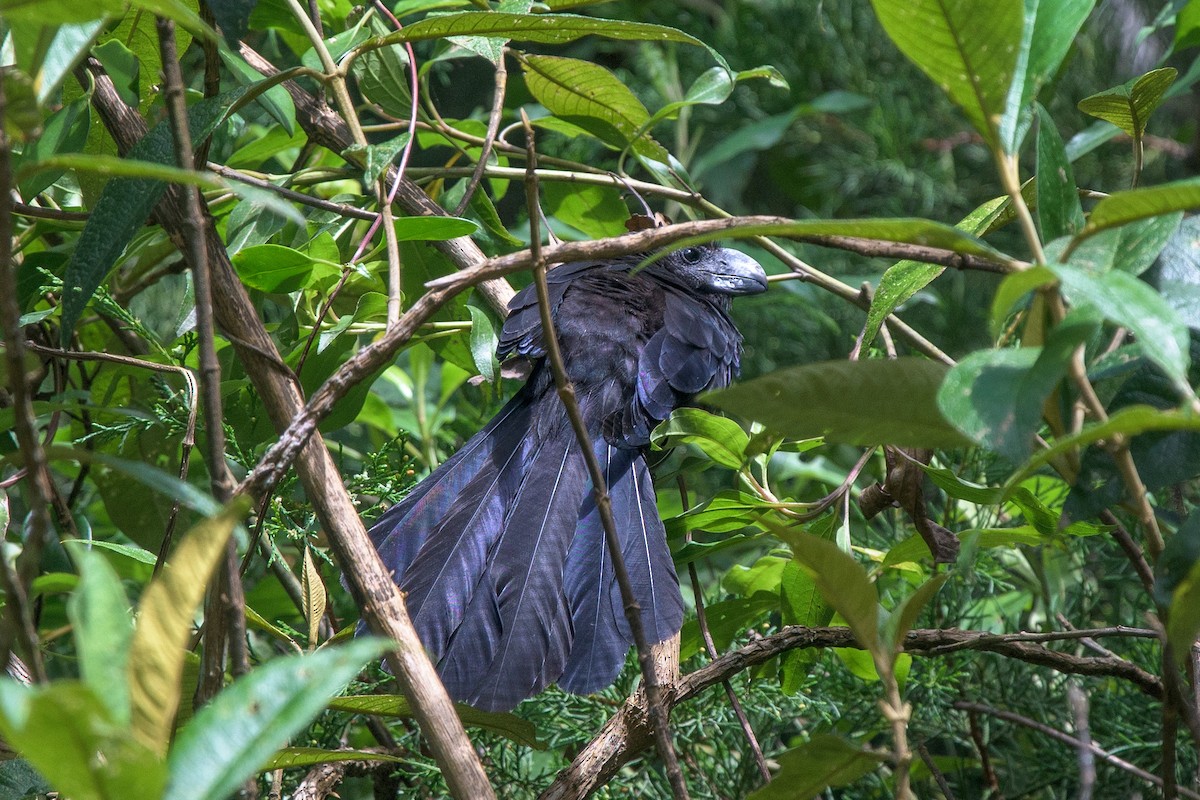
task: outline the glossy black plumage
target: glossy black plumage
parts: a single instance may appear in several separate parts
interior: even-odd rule
[[[405,593],[412,620],[452,697],[486,710],[506,710],[555,681],[571,692],[590,693],[610,685],[619,672],[632,641],[582,453],[556,391],[545,353],[536,295],[532,286],[515,295],[497,347],[500,356],[524,356],[534,363],[527,383],[488,425],[376,522],[369,533]],[[675,252],[638,271],[642,257],[561,265],[547,273],[550,303],[566,367],[608,485],[622,548],[650,642],[662,641],[680,630],[684,608],[644,456],[652,428],[700,391],[727,385],[737,373],[741,338],[727,315],[730,295],[765,291],[766,278],[757,262],[736,251],[704,245]]]

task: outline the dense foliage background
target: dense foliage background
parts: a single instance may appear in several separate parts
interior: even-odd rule
[[[746,346],[742,384],[659,428],[658,498],[691,612],[680,641],[684,699],[667,687],[672,736],[688,791],[694,797],[1199,797],[1200,521],[1199,227],[1183,213],[1200,206],[1196,143],[1200,3],[1072,0],[613,2],[416,0],[356,7],[344,0],[30,2],[0,0],[4,36],[0,189],[0,306],[5,358],[0,393],[0,525],[6,533],[0,654],[12,677],[0,683],[0,799],[57,791],[82,798],[274,796],[423,797],[463,791],[417,696],[377,666],[381,644],[352,637],[371,568],[354,546],[354,506],[368,522],[479,429],[513,389],[492,356],[507,286],[475,287],[474,273],[525,254],[501,280],[530,281],[526,114],[535,133],[545,245],[622,236],[628,216],[657,211],[678,222],[766,214],[748,225],[663,227],[659,244],[730,234],[772,272],[772,291],[734,305]],[[634,657],[615,686],[591,698],[550,690],[503,716],[459,709],[497,796],[679,796],[647,734]],[[320,456],[272,449],[299,408],[299,392],[318,402]],[[176,161],[181,104],[184,99],[196,163]],[[610,752],[600,732],[611,717],[634,731]],[[382,228],[373,230],[381,198],[400,181]]]

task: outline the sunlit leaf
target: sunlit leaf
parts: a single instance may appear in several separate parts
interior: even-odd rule
[[[1151,71],[1122,85],[1088,97],[1078,102],[1078,108],[1085,113],[1115,125],[1131,137],[1140,138],[1145,132],[1149,116],[1161,104],[1167,91],[1178,75],[1178,71],[1170,66]]]

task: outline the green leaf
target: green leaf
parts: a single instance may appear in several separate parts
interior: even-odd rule
[[[300,290],[306,287],[311,278],[315,264],[308,255],[292,248],[274,244],[264,244],[244,248],[232,256],[232,263],[239,277],[246,286],[266,292],[284,294]]]
[[[829,787],[839,787],[849,785],[886,762],[886,757],[851,744],[837,736],[819,733],[802,746],[786,751],[775,758],[780,767],[769,784],[749,795],[747,800],[806,800],[819,796]]]
[[[78,151],[86,145],[90,121],[86,99],[81,99],[60,109],[50,116],[43,127],[42,134],[27,145],[19,155],[14,155],[13,172],[27,176],[20,181],[19,187],[23,198],[33,198],[48,188],[64,175],[65,169],[43,169],[38,164],[57,154]]]
[[[748,598],[760,593],[766,593],[774,595],[779,594],[783,572],[790,559],[772,555],[766,555],[758,559],[753,566],[747,567],[740,564],[733,565],[721,581],[722,587],[732,594]]]
[[[671,102],[658,109],[647,123],[648,128],[665,119],[675,118],[682,109],[697,105],[717,105],[728,99],[737,83],[749,79],[766,79],[774,86],[785,89],[789,88],[785,78],[774,66],[765,65],[753,69],[741,71],[733,74],[721,67],[714,67],[701,74],[688,89],[682,100]]]
[[[1071,165],[1067,158],[1064,145],[1051,117],[1039,103],[1037,109],[1039,121],[1037,141],[1037,212],[1043,240],[1048,241],[1064,236],[1074,235],[1084,228],[1084,217]]]
[[[526,86],[536,99],[553,114],[586,129],[608,144],[622,149],[629,147],[639,154],[658,161],[667,161],[666,150],[644,134],[651,116],[642,103],[617,77],[604,67],[582,60],[553,56],[542,56],[529,54],[522,59]]]
[[[1002,454],[1015,464],[1028,456],[1041,421],[1044,402],[1066,372],[1069,361],[1075,349],[1096,331],[1100,321],[1092,314],[1073,312],[1063,322],[1052,330],[1044,347],[977,351],[970,354],[951,369],[938,393],[938,404],[945,417],[953,421],[957,428],[977,443]]]
[[[569,225],[591,238],[602,238],[626,233],[625,222],[629,217],[629,210],[618,191],[613,187],[577,185],[565,182],[546,182],[541,185],[545,212],[556,219]]]
[[[761,593],[753,597],[728,599],[706,606],[706,619],[710,635],[718,652],[726,650],[738,635],[770,613],[777,610],[780,602],[778,595]],[[685,660],[702,651],[703,641],[697,620],[690,619],[684,622],[680,635],[680,659]]]
[[[698,408],[678,408],[666,421],[655,428],[651,435],[651,444],[660,449],[667,449],[683,444],[694,444],[712,460],[731,469],[740,469],[745,460],[745,451],[750,439],[740,425],[730,419],[715,415]]]
[[[541,750],[546,749],[546,743],[540,740],[536,728],[533,723],[509,713],[502,713],[482,711],[457,703],[456,710],[465,725],[491,731],[522,745]],[[411,718],[412,712],[406,699],[400,695],[354,695],[334,699],[328,705],[329,710],[402,718]]]
[[[702,396],[705,402],[732,413],[756,420],[781,435],[800,439],[821,436],[833,441],[866,446],[884,444],[912,447],[953,448],[969,442],[938,410],[937,393],[948,368],[941,364],[917,358],[894,359],[851,362],[827,362],[788,368]]]
[[[1129,190],[1112,194],[1100,201],[1092,211],[1081,236],[1088,236],[1100,231],[1147,218],[1200,208],[1200,177],[1151,187]]]
[[[864,330],[862,351],[866,352],[874,340],[883,321],[901,305],[943,273],[946,267],[909,260],[903,260],[890,267],[884,274],[873,296]],[[1007,198],[1001,197],[989,201],[976,208],[954,227],[972,235],[982,235],[999,210],[1007,203]]]
[[[1087,97],[1078,103],[1078,109],[1087,114],[1115,125],[1131,137],[1139,139],[1144,135],[1149,116],[1162,102],[1165,94],[1178,75],[1178,71],[1170,66],[1150,71],[1119,86]]]
[[[42,0],[0,0],[0,13],[6,20],[36,22],[45,25],[59,25],[90,22],[108,17],[119,17],[125,12],[126,6],[125,0],[97,0],[97,2],[84,4],[60,2],[42,2]]]
[[[961,542],[974,539],[976,547],[986,548],[997,547],[1012,547],[1016,545],[1043,546],[1052,540],[1030,525],[1011,528],[989,529],[972,529],[959,532],[955,534]],[[904,563],[922,561],[932,558],[932,554],[924,540],[919,534],[915,534],[891,547],[881,564],[885,568]]]
[[[698,180],[705,174],[713,169],[734,159],[743,153],[766,150],[777,145],[803,110],[798,106],[789,111],[752,121],[738,127],[698,155],[690,167],[691,175]]]
[[[589,35],[596,35],[618,40],[668,42],[704,46],[701,41],[676,29],[653,24],[613,20],[566,14],[542,15],[468,11],[427,17],[398,31],[372,41],[372,47],[456,36],[480,36],[549,44],[564,44]]]
[[[907,633],[912,629],[921,613],[947,580],[950,573],[942,573],[925,582],[906,598],[888,615],[885,626],[887,639],[886,643],[898,651],[903,649],[904,639]]]
[[[348,682],[367,664],[395,645],[391,642],[367,638],[307,655],[274,659],[236,681],[200,711],[181,730],[169,757],[170,779],[165,796],[177,800],[224,800],[266,763],[295,734],[302,730]]]
[[[860,645],[876,657],[883,655],[878,637],[878,595],[864,568],[850,555],[842,551],[834,542],[792,529],[772,526],[774,533],[791,547],[795,559],[814,579],[825,600],[847,623]]]
[[[105,705],[113,720],[120,725],[128,725],[131,718],[130,691],[125,678],[133,629],[130,605],[118,576],[105,559],[86,550],[77,557],[81,578],[67,605],[68,616],[71,622],[83,681]]]
[[[152,751],[129,736],[128,728],[115,722],[109,715],[107,707],[88,686],[72,681],[62,681],[40,688],[29,687],[4,677],[0,682],[0,731],[7,742],[33,764],[60,793],[75,800],[161,800],[167,776],[165,766]]]
[[[1008,152],[1012,143],[999,141],[997,126],[1004,114],[1021,44],[1024,19],[1022,0],[996,0],[983,4],[970,0],[872,0],[872,4],[886,32],[900,50],[936,83],[962,108],[968,119],[993,150]]]
[[[254,101],[265,110],[279,124],[289,137],[295,135],[296,115],[294,103],[287,91],[282,85],[275,85],[258,95]],[[266,82],[263,76],[247,63],[233,50],[219,47],[219,57],[240,85],[252,90],[256,85]],[[222,30],[228,37],[229,31],[222,24]],[[232,0],[221,0],[223,4]],[[227,161],[228,166],[236,166]]]
[[[166,188],[166,182],[145,178],[121,178],[108,181],[79,238],[64,273],[60,338],[64,347],[69,345],[76,325],[85,307],[136,232],[140,229]],[[188,111],[189,128],[193,142],[201,142],[209,136],[223,118],[227,109],[245,90],[238,89],[214,98],[207,98],[192,105]],[[164,165],[176,163],[170,125],[165,121],[155,126],[127,154],[128,160],[151,162]]]
[[[204,596],[208,580],[224,551],[225,545],[235,526],[249,508],[249,498],[242,496],[230,503],[220,515],[207,519],[189,530],[173,551],[171,559],[142,595],[136,627],[129,653],[128,675],[133,713],[133,738],[161,755],[166,753],[180,699],[180,681],[194,614]]]
[[[498,342],[498,337],[490,318],[484,310],[468,304],[467,309],[470,314],[472,323],[470,338],[470,346],[473,359],[480,375],[489,383],[495,382],[499,366],[495,353]]]
[[[1178,52],[1184,49],[1200,45],[1200,0],[1189,0],[1178,13],[1176,17],[1175,34],[1173,49]]]
[[[1032,120],[1031,105],[1044,85],[1052,81],[1084,22],[1091,12],[1096,0],[1024,0],[1025,18],[1014,76],[1004,116],[1000,122],[1000,138],[1006,153],[1018,152]]]
[[[1077,305],[1090,304],[1109,321],[1125,327],[1135,335],[1144,353],[1170,377],[1183,397],[1193,397],[1187,374],[1190,359],[1187,328],[1172,307],[1148,284],[1125,272],[1114,271],[1101,275],[1092,275],[1068,266],[1051,264],[1050,269],[1058,276],[1067,299]]]
[[[328,750],[312,747],[285,747],[276,752],[261,768],[260,772],[344,762],[370,762],[374,761],[401,764],[407,763],[405,758],[384,753],[356,750]]]
[[[1016,302],[1030,292],[1055,282],[1056,278],[1055,274],[1044,266],[1035,266],[1029,269],[1012,273],[1004,278],[993,297],[990,315],[990,329],[993,336],[998,338],[1002,331],[1008,314]]]
[[[479,230],[479,226],[471,220],[447,216],[408,216],[395,218],[395,228],[398,241],[445,241],[474,234]]]

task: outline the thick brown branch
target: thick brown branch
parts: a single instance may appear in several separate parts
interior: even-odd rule
[[[371,544],[351,498],[320,435],[307,437],[298,454],[298,475],[349,582],[350,589],[372,631],[396,641],[397,649],[386,658],[410,704],[455,797],[484,799],[494,795],[458,716],[420,643],[396,585]],[[233,344],[276,429],[282,431],[303,406],[303,399],[293,381],[274,367],[283,362],[230,263],[225,246],[209,224],[205,241],[213,273],[216,321]],[[123,153],[146,133],[141,116],[121,102],[111,82],[97,63],[89,63],[96,87],[91,100]],[[182,246],[182,200],[172,188],[156,209],[155,216],[175,242]]]
[[[1157,701],[1163,698],[1163,686],[1158,678],[1125,660],[1107,657],[1083,657],[1057,652],[1027,641],[1029,634],[995,635],[979,631],[952,630],[915,630],[906,635],[904,651],[917,656],[928,656],[965,649],[987,652],[1050,668],[1062,673],[1102,677],[1114,677],[1129,681]],[[541,796],[541,800],[562,800],[585,797],[612,778],[623,765],[650,746],[652,741],[644,697],[640,692],[629,699]],[[841,647],[861,649],[848,628],[819,628],[791,627],[745,646],[683,677],[664,700],[672,707],[694,697],[737,674],[790,650]],[[1074,638],[1103,635],[1103,631],[1074,631],[1063,634],[1040,634],[1038,638]]]

